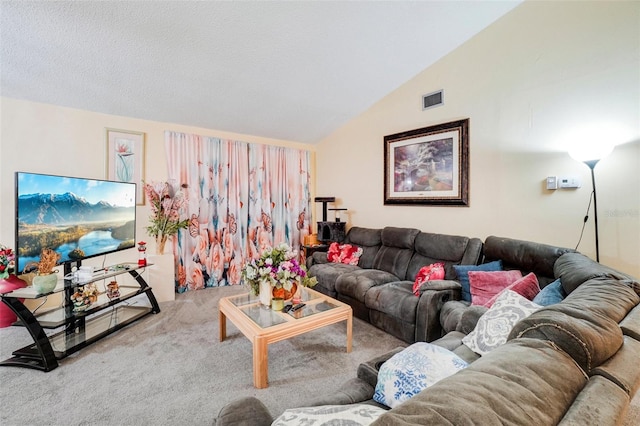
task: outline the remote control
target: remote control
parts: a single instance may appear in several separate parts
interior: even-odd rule
[[[301,304],[294,305],[291,309],[292,312],[295,312],[303,308],[306,305],[303,303],[299,303]]]
[[[292,305],[289,304],[284,306],[283,311],[285,313],[289,312],[292,308]]]

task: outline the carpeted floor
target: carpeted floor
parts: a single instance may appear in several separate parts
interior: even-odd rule
[[[218,316],[217,303],[220,297],[242,292],[241,287],[223,287],[176,295],[176,301],[163,303],[159,314],[150,316],[90,346],[63,360],[58,368],[48,373],[16,367],[0,367],[0,422],[3,426],[26,425],[210,425],[222,406],[240,397],[251,395],[260,398],[275,415],[289,407],[302,406],[319,393],[333,391],[345,381],[355,376],[358,364],[405,343],[355,318],[353,328],[353,352],[346,353],[346,327],[344,322],[330,326],[269,346],[269,389],[253,389],[251,343],[227,320],[228,340],[218,342]],[[12,351],[30,343],[29,335],[22,327],[0,328],[0,359],[9,358]]]
[[[31,425],[208,425],[226,403],[244,396],[255,396],[264,402],[275,416],[288,407],[303,406],[316,395],[335,390],[343,382],[355,376],[358,364],[394,348],[407,345],[359,319],[353,319],[353,351],[348,355],[345,350],[345,324],[340,323],[271,345],[269,349],[269,388],[258,390],[252,386],[252,352],[250,343],[228,320],[228,340],[218,342],[218,298],[244,291],[239,287],[224,287],[177,295],[175,302],[162,302],[160,314],[150,316],[84,349],[61,362],[60,368],[48,373],[13,367],[0,367],[0,424],[4,426]],[[0,359],[7,359],[12,351],[30,343],[28,333],[21,327],[0,328]],[[628,413],[625,426],[640,425],[640,394],[638,392]]]

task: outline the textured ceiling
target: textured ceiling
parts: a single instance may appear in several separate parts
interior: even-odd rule
[[[2,1],[0,29],[1,63],[0,93],[5,96],[111,114],[308,143],[316,143],[519,4],[519,0],[509,1],[398,1],[280,2],[160,1]],[[426,87],[424,93],[438,88]]]

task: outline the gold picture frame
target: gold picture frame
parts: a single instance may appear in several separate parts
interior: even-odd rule
[[[118,129],[106,128],[106,178],[113,181],[128,182],[136,183],[136,205],[144,205],[145,201],[143,183],[145,176],[145,133]]]
[[[469,206],[469,118],[455,121],[390,135],[384,137],[384,205],[424,205]]]

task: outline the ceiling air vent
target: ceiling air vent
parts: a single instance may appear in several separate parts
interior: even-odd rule
[[[422,100],[422,109],[424,110],[444,104],[443,103],[443,90],[438,90],[440,91],[433,92],[429,94],[423,95]]]

